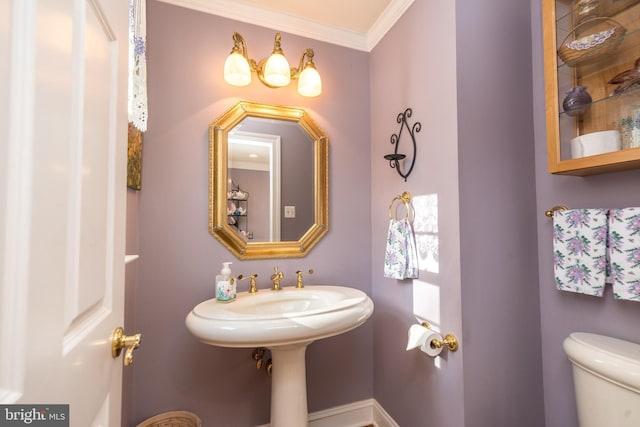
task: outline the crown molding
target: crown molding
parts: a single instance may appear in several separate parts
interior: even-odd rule
[[[366,34],[320,23],[315,21],[263,8],[256,5],[238,3],[233,0],[158,0],[163,2],[239,21],[293,34],[304,37],[366,52],[370,52],[415,0],[393,0],[376,21]]]
[[[411,5],[413,4],[414,0],[392,0],[391,2],[368,31],[366,36],[367,46],[366,52],[370,52],[394,25]]]

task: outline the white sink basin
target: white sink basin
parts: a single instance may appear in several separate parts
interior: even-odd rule
[[[257,293],[240,292],[235,302],[221,303],[214,299],[205,301],[197,305],[187,316],[186,324],[191,333],[202,342],[223,347],[272,347],[281,345],[311,342],[315,340],[332,336],[354,329],[366,321],[373,312],[373,304],[370,298],[362,291],[348,287],[311,285],[304,288],[286,287],[279,291],[261,290]]]
[[[186,322],[187,328],[196,338],[205,343],[225,347],[268,347],[272,352],[271,427],[298,427],[308,425],[306,389],[305,352],[308,345],[315,340],[340,334],[360,326],[370,317],[373,311],[373,302],[363,291],[347,287],[310,285],[304,288],[287,287],[279,291],[261,290],[253,295],[246,292],[239,293],[235,302],[221,303],[214,299],[201,302],[187,315]]]

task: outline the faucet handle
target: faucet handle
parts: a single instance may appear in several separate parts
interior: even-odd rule
[[[237,279],[238,281],[249,278],[250,280],[250,288],[248,292],[252,294],[252,293],[256,293],[258,291],[256,285],[256,279],[258,276],[258,274],[253,274],[249,276],[238,275]]]
[[[313,274],[313,269],[309,269],[308,272],[300,271],[296,271],[297,277],[297,281],[296,288],[299,288],[297,289],[304,288],[302,275],[305,274]]]

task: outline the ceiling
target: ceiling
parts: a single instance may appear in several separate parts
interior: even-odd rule
[[[415,0],[245,0],[159,0],[164,2],[228,18],[314,39],[363,51],[371,51],[411,4]]]

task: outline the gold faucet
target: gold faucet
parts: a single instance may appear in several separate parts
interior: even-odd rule
[[[252,293],[256,293],[258,291],[256,285],[256,279],[258,276],[257,274],[253,274],[249,276],[238,275],[237,280],[239,281],[248,278],[250,279],[250,288],[248,292],[252,294]]]
[[[297,277],[297,281],[296,288],[299,289],[304,288],[302,275],[305,274],[313,274],[313,269],[309,269],[308,272],[300,271],[296,271]]]
[[[274,267],[274,273],[271,277],[272,283],[273,281],[273,287],[270,289],[273,291],[278,291],[282,289],[280,285],[280,281],[282,280],[284,276],[283,272],[279,271],[278,266]]]

